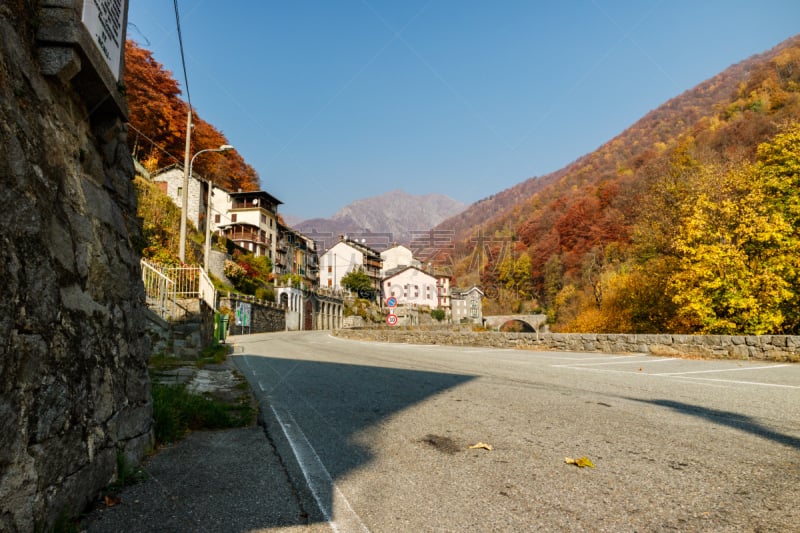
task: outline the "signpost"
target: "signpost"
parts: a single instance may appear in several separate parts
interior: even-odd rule
[[[386,300],[386,304],[390,311],[386,319],[387,324],[391,326],[395,326],[398,322],[398,318],[396,314],[394,314],[394,309],[397,305],[397,300],[393,295]]]

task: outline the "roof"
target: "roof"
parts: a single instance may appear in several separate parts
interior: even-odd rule
[[[436,277],[428,273],[421,269],[414,266],[400,266],[386,271],[384,276],[383,281],[390,279],[408,270],[412,269],[417,271],[431,278],[435,278]]]
[[[284,203],[278,199],[265,191],[242,191],[238,192],[230,192],[229,194],[232,199],[241,198],[256,198],[267,201],[276,205],[280,205]]]

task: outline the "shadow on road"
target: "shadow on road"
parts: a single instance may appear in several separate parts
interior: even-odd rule
[[[300,360],[241,354],[234,357],[237,364],[250,381],[253,390],[263,393],[261,407],[269,434],[285,461],[294,463],[286,465],[299,491],[308,479],[317,486],[314,496],[323,510],[337,508],[334,481],[370,462],[373,454],[364,443],[369,441],[370,431],[378,429],[385,420],[418,403],[472,380],[474,376],[373,366],[354,365],[307,360]],[[310,521],[323,521],[331,517],[310,516]],[[301,469],[293,460],[297,454],[304,465]],[[304,440],[309,446],[309,450],[303,451]]]
[[[717,410],[670,400],[645,400],[633,398],[628,398],[634,401],[666,407],[681,413],[706,419],[713,423],[727,426],[756,435],[763,438],[798,449],[800,449],[800,438],[778,432],[762,424],[751,417],[732,412]]]

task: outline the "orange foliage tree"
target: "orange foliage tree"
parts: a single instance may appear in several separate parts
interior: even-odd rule
[[[155,60],[150,52],[129,39],[126,43],[124,80],[130,113],[129,123],[132,127],[128,137],[132,153],[152,171],[174,164],[183,164],[184,160],[188,104],[180,98],[181,92],[179,85],[170,72]],[[218,153],[211,152],[196,160],[193,171],[227,190],[259,190],[259,177],[255,170],[247,164],[238,152]],[[209,148],[216,148],[229,142],[221,132],[200,117],[193,111],[192,153]]]

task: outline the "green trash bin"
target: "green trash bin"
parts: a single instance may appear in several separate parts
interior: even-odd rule
[[[224,343],[227,336],[228,325],[229,321],[229,316],[226,314],[220,314],[219,331],[219,341]]]

